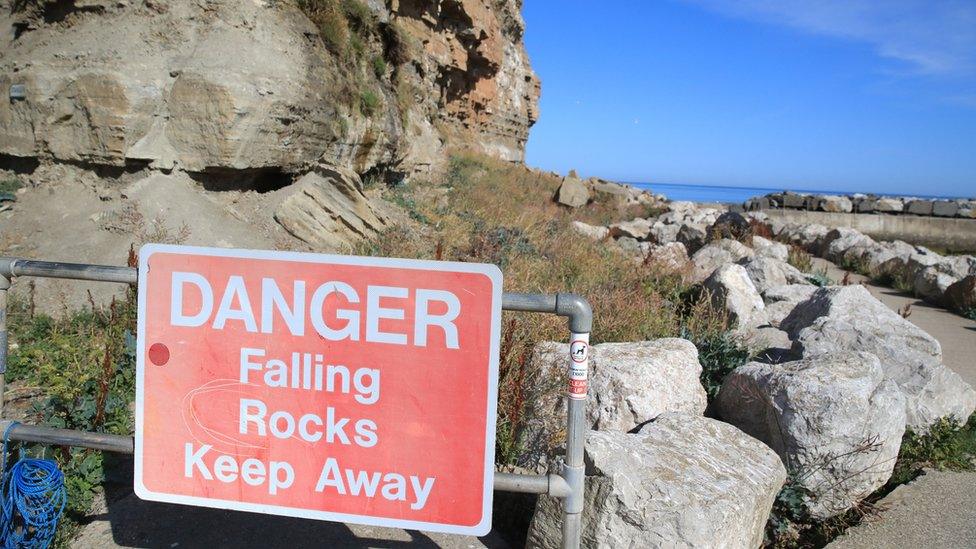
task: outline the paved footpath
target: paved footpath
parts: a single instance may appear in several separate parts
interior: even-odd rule
[[[933,548],[976,548],[976,473],[945,472],[931,471],[912,482],[899,487],[880,502],[883,511],[879,517],[852,529],[829,545],[830,549],[902,548],[906,549]],[[976,323],[937,307],[926,304],[908,295],[889,288],[874,285],[857,275],[850,275],[854,282],[864,282],[873,295],[896,311],[910,304],[911,313],[908,319],[937,339],[941,344],[945,363],[969,383],[976,386]],[[843,279],[844,272],[830,264],[818,261],[828,268],[828,275],[837,280]]]

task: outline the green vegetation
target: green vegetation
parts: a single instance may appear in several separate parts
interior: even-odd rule
[[[379,56],[374,56],[372,60],[372,67],[375,75],[379,80],[385,76],[387,69],[387,65],[383,58]]]
[[[131,434],[135,425],[129,405],[134,399],[135,363],[135,306],[131,291],[129,297],[108,307],[77,311],[58,319],[33,313],[32,303],[13,300],[9,308],[10,349],[7,374],[10,392],[29,390],[38,392],[27,412],[29,422],[55,427],[119,434]],[[88,511],[98,490],[105,480],[107,458],[102,452],[77,448],[37,446],[30,454],[44,453],[47,458],[56,460],[65,474],[69,501],[55,543],[56,547],[67,547],[80,520]]]
[[[696,333],[686,329],[682,331],[682,336],[692,341],[698,349],[700,362],[702,366],[701,382],[705,389],[709,403],[713,401],[718,394],[722,383],[725,377],[734,370],[748,361],[752,356],[749,350],[736,338],[726,331],[722,330],[710,330]]]
[[[823,287],[833,285],[835,282],[826,274],[826,269],[822,269],[808,274],[806,278],[810,283],[819,287]]]
[[[955,418],[943,418],[937,421],[927,433],[918,433],[908,430],[904,436],[894,472],[889,484],[892,488],[918,477],[923,468],[932,468],[940,470],[975,470],[976,466],[973,461],[976,456],[976,414],[963,426]]]
[[[963,316],[971,320],[976,320],[976,308],[971,308],[963,312]]]
[[[0,180],[0,194],[10,194],[14,193],[22,187],[21,182],[16,179],[13,178],[9,179]]]
[[[416,181],[384,190],[384,197],[402,206],[416,223],[392,227],[373,242],[362,246],[359,252],[373,255],[497,263],[503,270],[506,291],[547,293],[569,291],[586,296],[594,308],[596,321],[591,336],[591,342],[632,341],[685,335],[703,346],[708,382],[717,385],[725,371],[744,360],[747,354],[735,344],[719,335],[727,331],[725,315],[714,311],[705,296],[690,290],[683,272],[650,260],[640,264],[600,243],[578,238],[568,226],[573,219],[595,224],[633,218],[634,212],[607,199],[572,212],[551,201],[561,180],[500,161],[472,155],[455,155],[444,178],[434,181]],[[567,336],[564,321],[554,316],[505,313],[500,369],[497,461],[510,464],[520,453],[519,435],[524,423],[526,400],[524,382],[529,376],[531,349],[540,341],[563,341]]]
[[[298,0],[297,5],[316,26],[325,46],[337,59],[336,69],[337,99],[348,107],[368,117],[374,116],[382,107],[381,95],[374,91],[377,81],[384,85],[388,76],[388,64],[394,67],[391,77],[399,87],[401,79],[397,69],[409,60],[411,48],[403,31],[393,23],[381,23],[366,4],[358,0]],[[409,103],[400,104],[398,97],[398,107],[404,120]]]
[[[800,247],[794,244],[790,244],[787,261],[791,265],[804,273],[810,273],[813,268],[812,257],[811,255]]]

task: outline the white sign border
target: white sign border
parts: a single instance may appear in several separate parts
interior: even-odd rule
[[[244,511],[283,516],[384,527],[476,536],[487,535],[491,529],[494,473],[495,433],[497,410],[503,277],[498,267],[492,264],[454,262],[278,251],[219,248],[149,243],[142,246],[139,252],[136,387],[136,423],[134,451],[134,490],[137,496],[145,500],[221,509]],[[489,367],[482,511],[481,520],[473,526],[417,521],[312,510],[300,508],[153,492],[143,484],[144,401],[145,333],[147,287],[149,258],[157,252],[190,255],[204,255],[233,258],[334,264],[483,274],[492,281],[492,310]]]

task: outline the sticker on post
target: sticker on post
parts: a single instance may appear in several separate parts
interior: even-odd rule
[[[135,491],[141,498],[156,501],[388,527],[474,535],[487,534],[491,521],[502,285],[501,272],[492,265],[151,245],[140,251],[135,458]]]
[[[570,349],[569,380],[568,397],[575,399],[586,399],[588,388],[588,373],[589,333],[585,334],[573,334]]]

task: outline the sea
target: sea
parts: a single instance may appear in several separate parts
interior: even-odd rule
[[[775,192],[781,192],[785,189],[779,189],[760,187],[698,185],[666,183],[628,183],[634,186],[658,194],[662,194],[671,200],[678,201],[725,203],[741,203],[752,197],[764,195]],[[857,191],[824,190],[786,189],[800,194],[839,195],[850,195]],[[955,197],[932,195],[916,194],[912,197],[925,198],[953,198]],[[908,195],[890,194],[885,193],[885,196],[906,196]]]

